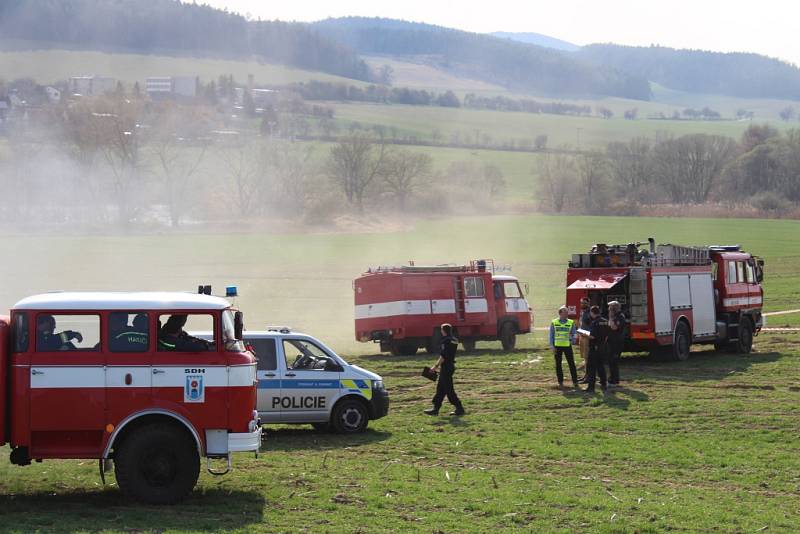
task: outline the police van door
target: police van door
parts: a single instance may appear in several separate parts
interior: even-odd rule
[[[331,408],[339,396],[341,367],[320,347],[309,340],[285,338],[282,343],[282,350],[285,366],[281,380],[281,420],[285,422],[322,422],[328,420]]]
[[[276,338],[263,338],[259,339],[247,338],[246,343],[253,348],[258,360],[257,367],[258,390],[257,395],[257,409],[262,422],[279,422],[281,410],[280,408],[281,388],[277,359]]]

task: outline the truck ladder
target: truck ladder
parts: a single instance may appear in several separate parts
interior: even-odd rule
[[[629,291],[630,295],[629,310],[631,315],[630,320],[632,324],[647,324],[648,320],[648,303],[647,280],[646,270],[640,267],[638,268],[631,268],[629,272]]]
[[[457,319],[459,321],[465,321],[465,302],[464,297],[463,278],[459,277],[453,278],[454,282],[455,308]]]

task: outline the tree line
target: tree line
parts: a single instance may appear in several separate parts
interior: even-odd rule
[[[276,21],[249,20],[240,15],[194,3],[184,3],[172,0],[27,0],[23,2],[0,2],[0,31],[4,47],[61,47],[122,52],[182,54],[247,59],[255,57],[261,60],[363,80],[370,79],[370,70],[351,48],[321,35],[307,24]]]
[[[606,213],[633,214],[639,206],[667,203],[677,205],[701,205],[711,202],[745,203],[764,213],[780,215],[796,209],[800,203],[800,130],[790,130],[782,134],[769,125],[751,125],[738,141],[722,135],[692,134],[677,137],[663,136],[655,140],[639,137],[626,142],[611,142],[601,151],[590,151],[580,154],[545,154],[542,165],[534,171],[539,179],[538,197],[543,208],[557,212]]]

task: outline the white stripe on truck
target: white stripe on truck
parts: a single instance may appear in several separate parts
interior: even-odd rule
[[[727,307],[736,306],[754,305],[758,305],[762,304],[762,296],[755,296],[753,297],[749,297],[727,298],[723,300],[723,306]]]
[[[253,386],[255,379],[255,364],[228,367],[222,366],[185,365],[177,366],[41,366],[31,365],[30,387],[34,389],[53,388],[114,388],[137,387],[185,387],[186,376],[202,375],[205,387]],[[131,375],[131,385],[125,384],[125,377]]]

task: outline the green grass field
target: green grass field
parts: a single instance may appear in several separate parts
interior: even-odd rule
[[[375,354],[375,346],[353,342],[351,279],[370,265],[398,264],[409,259],[438,263],[486,256],[513,265],[514,273],[530,283],[537,324],[544,325],[564,296],[564,266],[571,252],[585,250],[594,242],[641,240],[652,234],[664,243],[740,243],[766,260],[766,310],[796,309],[800,294],[800,222],[788,221],[521,216],[479,216],[418,221],[403,231],[350,234],[268,234],[48,237],[6,235],[3,242],[14,257],[3,264],[0,301],[6,309],[23,296],[51,289],[193,289],[198,283],[239,284],[247,325],[288,324],[321,337],[348,359],[384,376],[392,398],[391,412],[363,435],[348,437],[319,433],[306,426],[269,428],[260,456],[239,454],[232,474],[219,478],[203,474],[197,491],[183,504],[165,509],[124,502],[111,479],[101,488],[95,461],[50,461],[21,468],[0,461],[0,532],[398,532],[484,532],[520,529],[531,532],[797,532],[800,528],[797,500],[800,491],[797,399],[800,362],[797,333],[761,333],[750,356],[696,350],[688,362],[661,361],[641,356],[625,357],[622,367],[624,388],[604,398],[555,389],[552,362],[541,332],[522,340],[517,351],[502,353],[495,344],[480,343],[478,353],[460,357],[456,380],[469,414],[461,419],[423,416],[433,389],[416,375],[431,356],[395,357]],[[785,315],[780,323],[800,325],[800,315]]]
[[[256,83],[276,85],[315,80],[346,83],[352,85],[363,85],[359,81],[318,72],[314,72],[278,65],[257,62],[201,58],[96,52],[90,51],[40,50],[41,51],[0,52],[0,71],[5,80],[29,77],[43,84],[66,80],[73,76],[94,75],[111,77],[122,81],[131,86],[136,82],[143,84],[147,77],[158,76],[199,76],[202,81],[216,80],[219,76],[232,74],[239,83],[246,83],[249,74],[253,74]]]
[[[770,220],[633,218],[526,215],[457,217],[398,221],[379,214],[366,215],[367,222],[407,224],[407,230],[386,230],[377,225],[372,233],[322,233],[205,235],[173,234],[124,237],[89,236],[3,237],[7,250],[14,250],[14,261],[4,263],[1,274],[8,283],[0,284],[0,303],[7,308],[28,294],[57,289],[192,290],[200,283],[210,283],[219,288],[227,284],[238,284],[241,294],[237,303],[245,312],[249,329],[268,324],[286,324],[327,338],[336,349],[348,354],[370,352],[373,346],[353,341],[351,281],[370,266],[403,264],[409,260],[433,264],[490,258],[513,267],[513,273],[531,285],[531,298],[538,325],[545,325],[564,298],[565,266],[572,253],[587,251],[593,243],[643,241],[652,235],[660,242],[689,244],[738,243],[766,260],[766,311],[775,311],[799,308],[800,296],[800,221]],[[800,324],[800,315],[780,316],[780,324]]]
[[[331,103],[335,109],[337,119],[343,122],[358,122],[365,126],[380,125],[396,128],[400,135],[430,140],[435,129],[441,134],[443,141],[448,142],[454,133],[471,136],[489,134],[493,143],[522,139],[532,140],[539,135],[548,135],[548,147],[555,148],[562,146],[603,149],[610,141],[625,141],[640,136],[655,139],[657,135],[669,134],[677,136],[694,133],[702,133],[728,136],[738,139],[750,123],[737,121],[683,121],[638,119],[629,121],[619,117],[607,120],[595,117],[582,117],[437,107],[421,108],[417,106],[345,103]]]
[[[520,530],[527,532],[796,532],[800,527],[796,496],[800,490],[797,402],[800,354],[790,339],[769,335],[757,339],[755,352],[747,356],[701,352],[685,363],[653,361],[645,358],[626,358],[621,368],[625,387],[605,397],[555,389],[551,357],[540,345],[506,354],[487,351],[460,357],[456,381],[469,415],[459,418],[423,416],[433,390],[416,373],[431,357],[362,356],[351,360],[384,376],[393,402],[389,416],[373,423],[366,434],[350,437],[319,433],[306,426],[268,428],[260,456],[237,454],[233,473],[221,478],[202,474],[198,488],[185,503],[164,509],[124,502],[111,477],[106,487],[100,487],[95,461],[49,461],[23,468],[0,462],[1,532],[400,532],[488,532]]]

